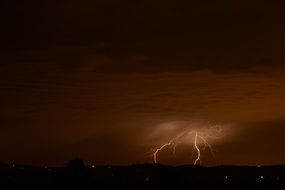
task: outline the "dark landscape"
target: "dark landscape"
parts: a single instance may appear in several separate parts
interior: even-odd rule
[[[7,189],[25,189],[29,188],[42,189],[54,189],[59,188],[66,189],[137,189],[141,190],[152,189],[197,189],[214,188],[237,189],[245,188],[264,189],[279,189],[285,187],[285,166],[260,166],[256,167],[250,166],[227,166],[205,167],[189,165],[179,166],[171,166],[156,164],[143,164],[123,166],[95,166],[85,167],[83,161],[76,159],[69,162],[66,167],[39,167],[11,165],[2,164],[0,170],[1,186]]]

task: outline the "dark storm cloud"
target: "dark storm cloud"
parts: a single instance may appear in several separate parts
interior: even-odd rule
[[[115,134],[106,134],[100,135],[95,138],[90,138],[81,140],[73,144],[63,147],[64,150],[68,149],[74,156],[79,155],[83,155],[83,157],[91,163],[100,163],[119,164],[123,162],[127,162],[131,163],[133,159],[142,160],[146,159],[144,154],[147,150],[146,147],[142,147],[138,146],[138,139],[142,138],[133,131],[122,131]],[[96,151],[96,157],[93,156]],[[117,160],[112,159],[115,156]],[[130,153],[132,156],[130,157]],[[112,138],[109,137],[112,136]],[[89,158],[94,158],[92,159]]]
[[[210,69],[217,72],[244,70],[249,71],[274,65],[281,68],[284,63],[284,40],[283,35],[285,28],[283,21],[285,16],[282,10],[283,3],[279,1],[229,1],[222,0],[213,2],[209,1],[204,2],[194,1],[145,1],[147,0],[133,2],[127,1],[86,1],[59,1],[55,2],[45,1],[38,2],[30,1],[19,4],[8,3],[8,9],[4,12],[7,24],[5,28],[6,34],[2,38],[8,42],[3,46],[28,47],[29,43],[32,47],[39,46],[47,47],[56,45],[75,46],[87,46],[92,49],[92,53],[100,54],[116,60],[121,60],[120,63],[100,64],[96,71],[114,73],[143,72],[184,72],[203,69]],[[143,57],[147,59],[133,60],[129,61],[129,57]]]
[[[89,1],[85,0],[29,1],[10,1],[1,6],[3,17],[1,36],[0,83],[0,110],[1,152],[5,154],[4,161],[13,160],[24,163],[44,163],[60,164],[74,156],[81,156],[91,163],[92,160],[101,163],[120,163],[139,162],[146,159],[140,157],[146,150],[158,146],[147,143],[145,138],[162,123],[199,119],[203,120],[230,123],[244,135],[233,139],[233,144],[226,144],[222,139],[218,149],[224,152],[213,164],[230,163],[258,163],[251,160],[255,153],[261,155],[261,145],[268,147],[264,163],[279,163],[284,160],[284,155],[274,159],[284,142],[279,137],[284,131],[282,127],[285,116],[284,40],[285,27],[284,23],[285,15],[283,1],[228,1],[224,0],[214,1],[158,0],[127,1],[105,0]],[[270,157],[270,146],[275,154]],[[241,148],[249,145],[245,153]],[[123,154],[114,159],[114,154]]]
[[[282,164],[285,162],[284,153],[282,147],[285,142],[284,137],[285,127],[284,129],[285,123],[284,118],[280,119],[270,120],[259,122],[244,123],[239,126],[243,132],[237,137],[228,142],[225,146],[219,148],[223,155],[218,155],[220,160],[224,157],[229,158],[227,162],[232,163],[234,162],[239,164],[243,164],[243,160],[248,160],[248,164],[253,165],[260,165],[268,163],[273,162],[277,164]],[[240,157],[240,161],[232,161],[235,159],[230,155],[238,155]],[[243,130],[244,127],[247,130]]]

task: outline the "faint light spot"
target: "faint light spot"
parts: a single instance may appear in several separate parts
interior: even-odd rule
[[[90,166],[93,168],[95,168],[95,165]]]
[[[228,179],[228,176],[225,176],[225,179]]]
[[[262,174],[259,178],[259,182],[263,182],[264,178],[264,176]]]

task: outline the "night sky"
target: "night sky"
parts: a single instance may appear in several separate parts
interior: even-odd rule
[[[215,137],[206,136],[214,151],[213,157],[208,149],[202,151],[202,165],[262,165],[285,164],[285,21],[285,3],[281,0],[150,0],[60,0],[56,1],[42,0],[29,0],[21,1],[13,0],[1,4],[0,59],[0,161],[7,163],[42,165],[63,165],[72,158],[79,157],[89,164],[126,164],[152,162],[151,150],[159,147],[184,130],[205,131],[207,135],[213,131]],[[159,163],[175,165],[192,163],[196,156],[192,154],[193,142],[190,137],[189,142],[176,146],[176,157],[171,155],[171,149],[164,149],[159,155]]]

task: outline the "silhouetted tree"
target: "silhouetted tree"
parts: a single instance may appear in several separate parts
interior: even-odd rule
[[[76,158],[68,162],[67,167],[66,167],[68,171],[69,172],[73,174],[74,175],[80,175],[86,172],[86,170],[84,162],[78,158]]]
[[[67,166],[64,169],[58,180],[58,184],[63,188],[74,189],[91,189],[94,184],[93,183],[91,176],[90,176],[86,167],[83,161],[77,158],[74,159],[68,162]]]

